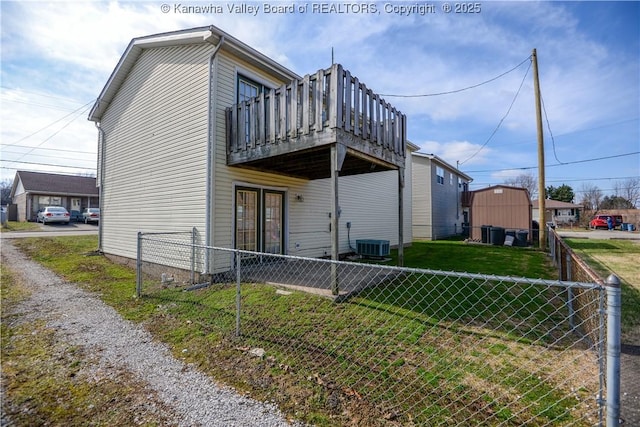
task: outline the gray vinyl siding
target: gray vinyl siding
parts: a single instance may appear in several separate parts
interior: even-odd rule
[[[451,170],[444,168],[444,183],[438,183],[435,179],[435,167],[431,169],[434,174],[432,178],[433,185],[432,194],[432,240],[449,237],[461,232],[462,214],[460,207],[460,196],[457,181],[457,177]],[[454,175],[453,184],[449,179],[452,174]]]
[[[105,113],[101,122],[106,138],[104,193],[104,209],[101,219],[103,230],[103,248],[106,253],[135,258],[137,232],[177,231],[190,230],[193,226],[204,229],[206,176],[208,57],[211,46],[201,45],[148,49],[143,52]]]
[[[413,172],[412,188],[413,238],[431,240],[445,238],[462,232],[463,215],[461,204],[461,195],[462,189],[458,187],[458,174],[450,168],[429,158],[430,157],[412,156]],[[439,183],[437,179],[437,167],[444,169],[444,183]]]

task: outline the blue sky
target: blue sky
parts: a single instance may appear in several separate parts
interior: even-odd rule
[[[537,174],[537,145],[532,73],[529,58],[533,48],[537,49],[541,90],[546,114],[545,122],[546,186],[571,185],[579,199],[583,185],[596,185],[607,195],[617,181],[640,176],[640,5],[639,1],[602,2],[527,1],[517,2],[481,1],[472,13],[443,12],[445,2],[322,2],[266,0],[269,5],[294,5],[296,13],[263,13],[264,2],[216,1],[97,1],[71,2],[1,1],[0,179],[12,179],[16,169],[95,174],[97,131],[86,115],[129,42],[134,37],[213,24],[302,75],[330,66],[331,55],[354,75],[408,116],[408,138],[426,153],[434,153],[474,178],[472,190],[504,182],[506,178],[525,173]],[[429,5],[429,14],[399,14],[388,5]],[[180,6],[220,5],[224,13],[181,13]],[[229,13],[228,5],[261,6],[258,15]],[[349,13],[312,13],[313,5],[332,5]],[[367,4],[374,14],[352,8]]]

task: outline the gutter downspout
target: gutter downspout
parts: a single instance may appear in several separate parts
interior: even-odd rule
[[[99,190],[99,197],[100,219],[98,223],[98,252],[103,254],[103,219],[104,189],[105,182],[104,178],[106,145],[106,138],[104,130],[100,127],[100,122],[94,122],[95,125],[99,132],[100,157],[100,161],[98,165],[99,183],[100,181]]]
[[[213,180],[215,179],[215,166],[216,148],[215,127],[216,113],[214,103],[214,92],[215,86],[213,65],[217,54],[226,39],[222,35],[210,56],[208,64],[209,68],[208,106],[207,149],[207,170],[205,220],[205,246],[212,246],[214,239],[214,232],[212,215],[215,211],[215,200]],[[210,265],[210,258],[208,250],[205,259],[205,274],[209,274],[211,270]],[[209,43],[213,44],[209,37],[204,40]]]

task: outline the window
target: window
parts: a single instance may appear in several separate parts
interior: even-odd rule
[[[238,87],[237,99],[238,103],[246,101],[253,97],[258,96],[262,91],[262,85],[250,79],[240,75],[238,75],[238,82],[237,89]]]
[[[240,103],[247,101],[254,97],[258,96],[262,91],[262,85],[252,80],[238,74],[237,95],[237,101]],[[244,122],[244,127],[245,143],[250,142],[251,124],[251,112],[247,108],[244,117],[240,119],[240,123]]]
[[[444,184],[444,169],[438,166],[436,166],[437,183],[442,184]]]
[[[453,174],[450,174],[449,177],[450,177],[449,182],[450,180],[450,185],[454,185],[454,179]]]
[[[38,203],[42,206],[58,206],[62,204],[62,202],[61,197],[49,196],[39,196]]]

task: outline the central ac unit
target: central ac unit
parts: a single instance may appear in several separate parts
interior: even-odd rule
[[[390,252],[390,246],[388,240],[372,240],[356,240],[356,251],[359,255],[363,256],[380,257],[388,256]]]

